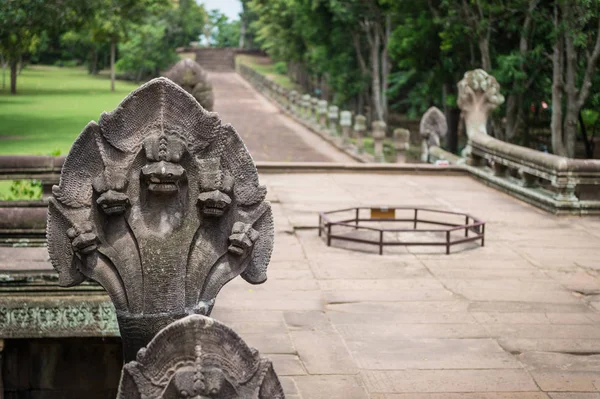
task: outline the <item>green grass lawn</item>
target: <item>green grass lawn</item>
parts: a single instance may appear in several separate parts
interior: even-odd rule
[[[287,75],[278,74],[275,70],[274,64],[268,57],[247,55],[242,54],[236,56],[236,63],[245,65],[268,78],[286,89],[298,89],[298,86],[293,82],[290,79]]]
[[[75,138],[92,119],[97,121],[102,111],[112,111],[129,92],[138,86],[132,82],[116,81],[116,92],[110,92],[110,83],[106,76],[91,76],[82,68],[63,68],[43,66],[29,66],[19,75],[17,83],[18,95],[10,95],[8,87],[0,92],[0,155],[22,154],[46,155],[59,153],[66,156]]]

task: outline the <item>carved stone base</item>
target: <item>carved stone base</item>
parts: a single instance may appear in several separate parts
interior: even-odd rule
[[[162,330],[172,323],[189,315],[186,314],[158,314],[132,315],[117,311],[117,318],[122,339],[123,347],[124,362],[135,360],[137,354],[140,349],[148,345],[153,338]]]
[[[137,360],[127,363],[124,367],[117,399],[142,399],[211,398],[234,399],[284,399],[283,390],[270,360],[261,357],[256,350],[248,347],[245,343],[234,331],[217,321],[206,316],[192,315],[171,324],[165,328],[145,347],[138,352]]]

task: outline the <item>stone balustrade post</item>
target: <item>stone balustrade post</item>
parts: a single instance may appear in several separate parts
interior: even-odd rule
[[[429,149],[432,147],[439,147],[441,144],[441,140],[447,135],[448,129],[446,117],[442,111],[434,106],[428,109],[422,116],[419,127],[419,133],[422,140],[421,160],[426,163],[429,162]]]
[[[317,109],[319,117],[320,128],[325,129],[327,128],[327,114],[328,102],[325,100],[319,100],[317,105]]]
[[[350,143],[350,139],[352,127],[352,112],[345,110],[340,112],[340,118],[339,125],[341,126],[342,136],[342,142],[346,147]]]
[[[287,92],[288,92],[285,88],[281,87],[280,88],[280,100],[282,107],[286,110],[290,109],[289,108],[288,96]]]
[[[337,136],[338,134],[339,109],[337,106],[333,105],[328,108],[328,126],[329,134],[333,136]]]
[[[384,139],[386,135],[386,130],[387,126],[385,122],[381,121],[374,121],[372,124],[372,134],[374,145],[374,152],[375,162],[385,162],[384,153]]]
[[[394,145],[395,152],[396,156],[396,163],[404,163],[406,160],[405,156],[405,152],[409,149],[410,144],[410,131],[402,128],[398,128],[393,131]]]
[[[303,113],[302,117],[307,120],[311,119],[310,118],[310,115],[311,97],[309,94],[304,94],[302,97],[302,107]]]
[[[292,90],[289,94],[290,108],[291,113],[295,115],[297,114],[297,105],[296,103],[298,94],[296,90]]]
[[[311,97],[311,122],[314,126],[318,124],[318,103],[319,99],[315,97]]]
[[[354,121],[353,132],[354,130],[354,137],[356,141],[356,149],[359,154],[364,152],[364,140],[366,129],[366,117],[363,115],[356,115]]]

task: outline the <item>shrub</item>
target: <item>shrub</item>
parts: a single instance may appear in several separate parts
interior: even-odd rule
[[[287,63],[281,61],[274,64],[274,72],[281,75],[287,75]]]
[[[41,181],[37,180],[15,180],[14,182],[13,180],[9,189],[9,194],[4,195],[0,194],[0,200],[32,200],[41,199],[42,195],[42,186]]]

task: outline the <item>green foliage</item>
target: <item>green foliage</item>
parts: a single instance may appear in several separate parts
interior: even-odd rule
[[[215,47],[238,47],[240,40],[240,20],[229,21],[228,17],[220,12],[220,10],[210,10],[208,18],[209,22],[205,28],[204,37],[208,40],[209,44]]]
[[[293,83],[287,75],[278,74],[275,70],[275,64],[273,64],[271,60],[266,57],[243,55],[237,55],[235,63],[245,65],[268,78],[278,84],[287,89],[294,90],[299,90],[296,84]]]
[[[282,75],[286,75],[288,71],[287,67],[287,63],[281,61],[276,63],[275,63],[273,67],[275,73]]]
[[[80,2],[76,0],[5,0],[0,2],[0,52],[11,64],[16,65],[21,60],[23,55],[28,53],[35,54],[47,47],[49,35],[58,31],[69,23],[77,26],[80,22],[80,15],[85,15],[88,9],[87,2]]]
[[[178,58],[174,48],[170,47],[168,43],[165,39],[165,33],[167,29],[166,21],[155,18],[151,18],[144,24],[132,27],[129,34],[129,40],[119,45],[120,58],[116,65],[116,69],[139,82],[144,77],[151,77],[159,75],[160,71],[166,69],[170,65],[176,62]]]
[[[325,81],[335,95],[333,102],[340,105],[346,105],[367,88],[366,77],[359,66],[352,40],[357,33],[356,13],[349,12],[358,3],[354,0],[350,2],[343,2],[336,0],[319,1],[307,0],[251,0],[248,4],[248,8],[257,18],[250,26],[257,42],[274,60],[300,64],[313,78]]]
[[[17,180],[11,181],[7,192],[0,191],[0,200],[6,200],[10,201],[19,200],[34,200],[41,199],[42,195],[42,186],[41,181],[37,180]]]
[[[161,16],[166,22],[165,38],[168,45],[174,49],[178,47],[187,47],[193,42],[197,42],[202,34],[204,26],[208,23],[208,15],[204,7],[193,0],[179,0],[178,7],[168,7]]]

